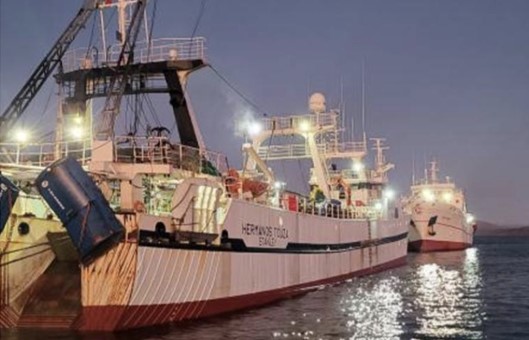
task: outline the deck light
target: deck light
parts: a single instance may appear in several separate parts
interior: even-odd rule
[[[307,132],[309,131],[311,126],[310,127],[310,122],[306,120],[303,120],[299,122],[299,129],[303,132]]]
[[[83,117],[79,116],[77,116],[73,118],[73,122],[78,125],[81,125],[83,122]]]
[[[388,200],[392,200],[395,196],[395,191],[393,189],[389,188],[387,188],[384,192],[383,194],[386,199]]]
[[[355,172],[359,172],[363,170],[364,168],[364,164],[361,162],[355,161],[353,164],[353,169]]]
[[[435,201],[435,194],[429,189],[425,189],[422,191],[422,195],[424,199],[428,202],[432,202]]]
[[[75,139],[81,139],[84,135],[84,131],[81,127],[77,126],[75,126],[70,129],[70,135]]]
[[[448,203],[451,202],[453,197],[452,193],[448,192],[444,192],[446,193],[443,193],[443,197],[444,201]]]
[[[475,217],[471,214],[467,214],[466,217],[466,222],[469,224],[473,223],[475,219]]]
[[[251,122],[247,124],[247,131],[248,135],[252,137],[258,135],[262,130],[262,125],[258,122]]]
[[[29,139],[29,135],[28,131],[20,129],[15,132],[14,137],[16,142],[23,143],[27,142]]]

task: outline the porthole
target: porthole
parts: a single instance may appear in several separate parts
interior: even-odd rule
[[[30,230],[30,228],[29,224],[25,222],[21,222],[18,226],[18,229],[19,235],[23,236],[29,234]]]

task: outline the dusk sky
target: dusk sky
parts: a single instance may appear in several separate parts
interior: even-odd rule
[[[318,91],[326,94],[328,108],[338,107],[340,102],[340,82],[343,83],[347,119],[354,117],[357,129],[355,133],[360,134],[362,63],[366,71],[367,134],[371,137],[385,137],[390,147],[386,157],[397,166],[390,174],[392,185],[404,194],[410,185],[412,161],[415,157],[417,173],[422,174],[424,160],[438,159],[442,176],[450,176],[466,192],[468,207],[481,220],[504,224],[529,224],[529,0],[488,0],[342,1],[285,0],[281,1],[236,0],[231,1],[209,0],[195,35],[207,37],[208,60],[218,72],[258,107],[252,108],[208,67],[191,76],[189,91],[208,148],[227,154],[233,164],[239,165],[242,139],[233,134],[235,119],[248,111],[257,117],[263,114],[298,114],[306,112],[308,93]],[[0,108],[2,112],[76,13],[82,0],[0,0]],[[157,0],[154,37],[188,37],[193,32],[202,1]],[[21,122],[51,128],[55,111],[54,86],[50,80]],[[297,163],[286,165],[276,163],[278,177],[290,180],[295,188],[303,186]],[[172,114],[167,97],[159,97],[157,103],[161,120],[172,126]]]

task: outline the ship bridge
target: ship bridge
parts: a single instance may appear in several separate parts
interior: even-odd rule
[[[254,160],[250,156],[246,164],[246,170],[250,172],[255,171],[256,164],[262,169],[266,168],[264,161],[303,159],[311,159],[313,164],[312,178],[311,182],[317,184],[326,197],[330,197],[330,186],[329,159],[346,159],[360,161],[367,155],[367,148],[365,140],[361,142],[342,142],[341,114],[336,110],[327,111],[325,105],[325,99],[322,94],[316,93],[309,98],[309,114],[265,117],[258,121],[253,123],[249,133],[252,140],[252,147],[260,160]],[[302,141],[297,137],[295,142],[285,143],[285,138],[275,138],[279,137],[291,137],[293,136],[301,137]]]

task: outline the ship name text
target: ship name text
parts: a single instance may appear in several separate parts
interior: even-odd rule
[[[259,246],[272,247],[276,245],[278,239],[288,239],[289,236],[288,229],[284,227],[276,227],[263,225],[259,225],[251,223],[242,223],[242,234],[249,236],[254,236],[259,238]]]

